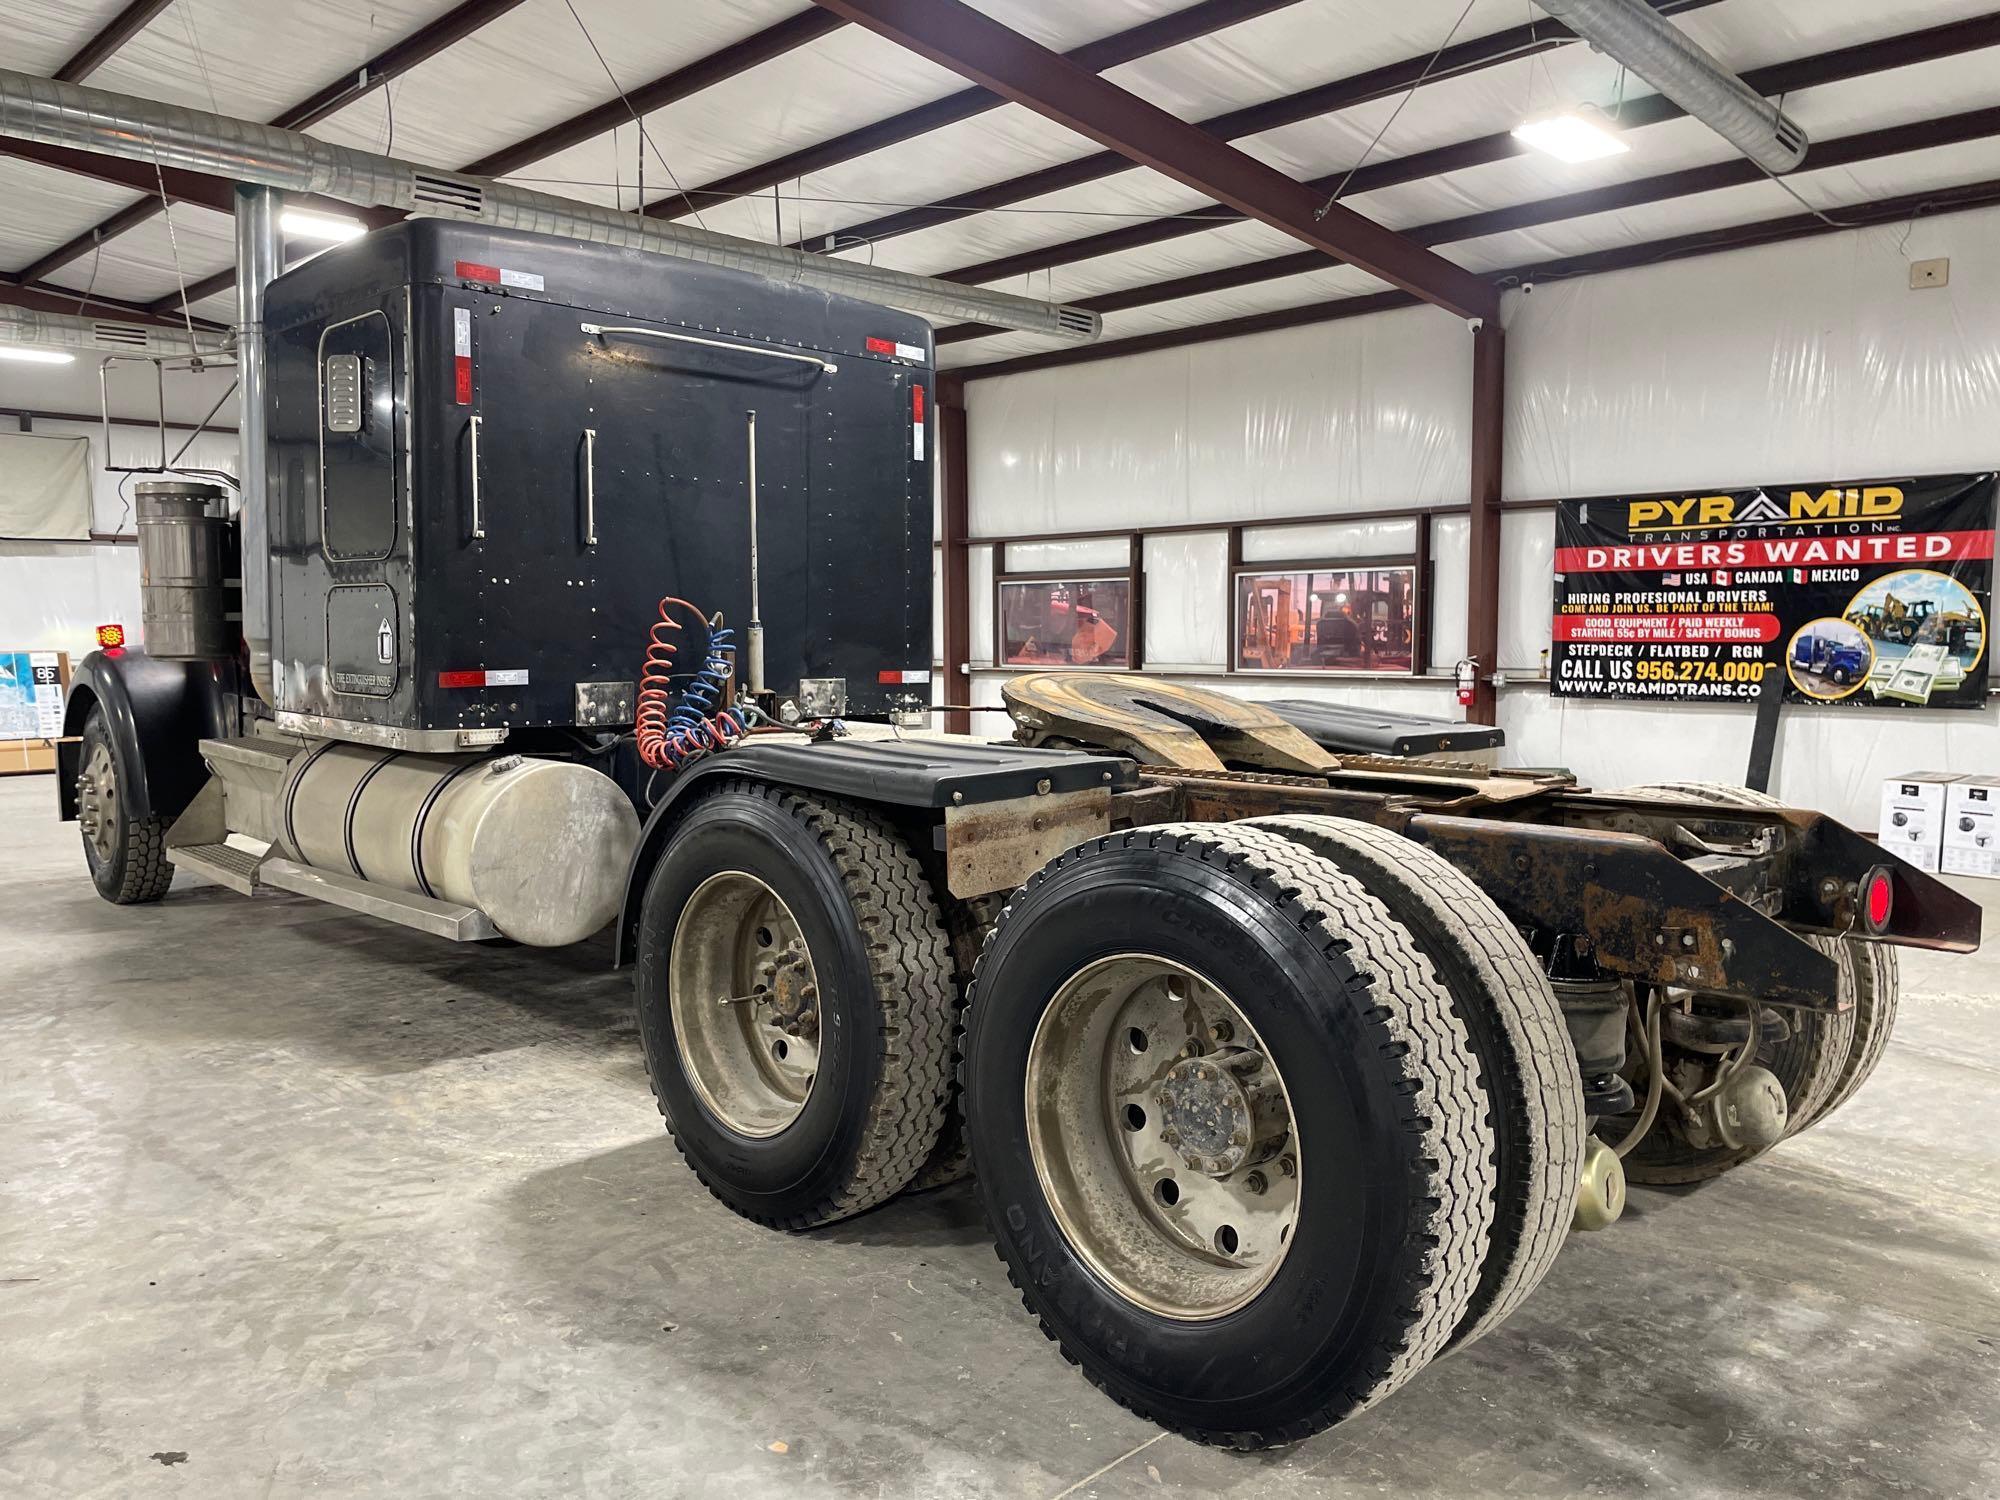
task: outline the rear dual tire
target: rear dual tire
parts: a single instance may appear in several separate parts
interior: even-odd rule
[[[635,992],[642,1043],[656,1101],[680,1152],[711,1192],[733,1210],[767,1227],[799,1230],[862,1212],[902,1190],[925,1164],[937,1143],[945,1109],[954,991],[938,907],[914,855],[895,829],[869,810],[750,782],[734,782],[701,799],[681,820],[642,897]]]
[[[977,1181],[1009,1275],[1045,1331],[1096,1385],[1138,1413],[1197,1440],[1251,1449],[1301,1439],[1393,1392],[1445,1348],[1495,1325],[1545,1271],[1566,1226],[1582,1139],[1582,1103],[1565,1040],[1553,1059],[1498,1061],[1501,1051],[1551,1048],[1561,1036],[1559,1013],[1518,937],[1486,900],[1448,865],[1449,898],[1422,903],[1415,880],[1382,877],[1416,846],[1337,819],[1276,819],[1263,823],[1168,825],[1102,838],[1062,855],[1013,896],[980,960],[968,1006],[961,1080]],[[1110,1156],[1132,1124],[1120,1096],[1107,1096],[1099,1144],[1115,1167],[1079,1194],[1063,1181],[1089,1110],[1068,1110],[1066,1151],[1051,1159],[1039,1042],[1067,1006],[1147,1005],[1144,990],[1118,987],[1146,972],[1184,977],[1194,1059],[1260,1082],[1259,1120],[1278,1091],[1287,1112],[1278,1153],[1222,1174],[1187,1143]],[[1175,1221],[1147,1211],[1161,1179],[1190,1174],[1231,1187],[1276,1163],[1257,1199],[1279,1204],[1283,1251],[1249,1265],[1219,1233],[1213,1254],[1187,1252],[1185,1277],[1174,1281]],[[1486,1011],[1519,978],[1541,1030],[1481,1015],[1477,1041],[1464,1013]],[[1210,1053],[1217,1018],[1240,1016],[1267,1071],[1244,1058],[1240,1031]],[[1519,1103],[1529,1093],[1547,1107],[1543,1120],[1522,1132]],[[1121,1185],[1133,1202],[1096,1213]],[[1152,1007],[1156,1030],[1171,1022],[1173,1007]]]

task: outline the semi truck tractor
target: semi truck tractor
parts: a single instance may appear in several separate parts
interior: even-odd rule
[[[1679,783],[1595,793],[1559,771],[1488,769],[1453,755],[1496,741],[1478,726],[1410,725],[1310,701],[1267,707],[1120,672],[1034,671],[1009,679],[1004,736],[917,733],[930,710],[936,379],[928,324],[874,304],[725,268],[472,223],[409,219],[278,274],[241,339],[245,481],[240,499],[206,480],[163,475],[141,487],[144,646],[97,651],[74,674],[58,788],[98,892],[117,904],[160,901],[178,869],[244,893],[293,892],[457,942],[575,943],[610,927],[613,961],[629,968],[652,1092],[686,1163],[729,1209],[780,1232],[819,1226],[970,1171],[1009,1275],[1060,1350],[1117,1401],[1194,1439],[1249,1448],[1291,1442],[1356,1413],[1501,1324],[1542,1280],[1569,1233],[1614,1222],[1628,1183],[1694,1184],[1736,1169],[1841,1107],[1876,1066],[1897,1010],[1897,945],[1968,951],[1979,939],[1975,906],[1829,817],[1738,789]]]

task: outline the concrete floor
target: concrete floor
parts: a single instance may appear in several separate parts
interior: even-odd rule
[[[660,1128],[643,1076],[624,976],[606,971],[607,950],[461,949],[290,897],[241,898],[183,876],[163,905],[117,910],[93,895],[73,829],[55,823],[47,777],[0,782],[0,1496],[373,1494],[1037,1496],[1614,1494],[1987,1497],[2000,1492],[2000,1080],[1994,1063],[2000,957],[1908,960],[1905,1019],[1874,1082],[1834,1122],[1698,1194],[1635,1193],[1624,1224],[1573,1240],[1539,1294],[1497,1335],[1431,1369],[1380,1408],[1293,1451],[1248,1457],[1203,1450],[1136,1420],[1091,1390],[1046,1344],[1006,1284],[966,1187],[901,1201],[835,1229],[784,1239],[738,1221],[696,1186]]]

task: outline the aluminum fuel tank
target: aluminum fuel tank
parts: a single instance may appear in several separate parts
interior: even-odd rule
[[[479,756],[422,755],[348,743],[324,742],[298,757],[279,797],[279,837],[302,863],[482,910],[503,934],[527,945],[554,946],[577,942],[601,928],[617,914],[640,824],[629,800],[609,777],[576,763],[506,754]]]

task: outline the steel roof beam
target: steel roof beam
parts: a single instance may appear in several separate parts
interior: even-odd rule
[[[708,203],[741,196],[840,164],[996,109],[1007,102],[987,89],[975,86],[714,180],[685,193],[670,194],[645,206],[644,212],[656,217],[679,218]],[[1297,4],[1300,0],[1201,0],[1197,3],[1064,53],[1076,65],[1100,72],[1205,37],[1249,19]]]
[[[1425,246],[1456,242],[1764,181],[1763,170],[1745,159],[1733,159],[1521,204],[1477,212],[1401,230],[1405,236]],[[1899,154],[2000,136],[2000,106],[1815,142],[1809,170],[1823,170]],[[1101,314],[1127,310],[1327,269],[1330,261],[1316,251],[1304,251],[1200,272],[1075,300],[1076,305]],[[1002,331],[979,324],[959,324],[937,329],[936,343],[947,344],[990,335]]]
[[[157,196],[163,181],[168,200],[201,206],[226,215],[233,213],[232,184],[228,179],[208,173],[172,167],[156,168],[154,162],[102,155],[75,148],[0,136],[0,153],[106,183]],[[298,195],[289,200],[319,212],[357,217],[374,227],[400,220],[402,215],[392,210],[362,207],[312,195]],[[26,280],[25,273],[12,273],[15,280]]]
[[[1422,84],[1428,85],[1557,48],[1575,40],[1574,34],[1557,22],[1544,19],[1454,45],[1435,58],[1426,53],[1267,101],[1223,113],[1199,122],[1201,128],[1223,140],[1236,139],[1389,98]],[[840,229],[839,234],[877,242],[1098,180],[1129,169],[1131,163],[1117,152],[1105,151],[1039,169],[924,206],[901,210]],[[1713,4],[1720,0],[1661,0],[1662,12],[1675,14]]]
[[[1761,93],[1776,95],[2000,46],[2000,11],[1748,71],[1742,77]],[[1133,249],[1218,227],[1217,220],[1236,221],[1243,217],[1232,206],[1218,202],[1112,230],[936,273],[943,279],[977,284]],[[1361,167],[1348,182],[1345,197],[1508,159],[1527,151],[1507,132],[1496,133]],[[1662,96],[1652,95],[1626,101],[1620,125],[1628,130],[1681,117],[1683,112]],[[1325,192],[1334,192],[1348,175],[1343,171],[1317,179],[1308,185]],[[1812,171],[1818,159],[1816,146],[1803,168]],[[867,233],[867,225],[842,233]]]
[[[493,152],[459,169],[468,174],[500,177],[628,123],[635,109],[641,117],[827,34],[844,23],[827,12],[815,9],[801,12],[600,105],[552,125],[531,136]],[[206,277],[188,288],[188,301],[198,301],[233,284],[233,270]],[[313,100],[273,122],[291,128],[305,128],[291,120],[291,114],[311,108]],[[178,291],[153,304],[157,307],[179,306]],[[521,0],[504,0],[502,8],[511,8]],[[384,222],[392,222],[403,216],[391,213]]]
[[[955,0],[816,0],[819,4],[1122,154],[1139,165],[1150,167],[1463,318],[1488,318],[1497,305],[1488,283],[1296,181]]]
[[[105,321],[134,322],[185,330],[183,319],[163,317],[142,305],[96,295],[85,298],[77,292],[23,285],[10,276],[0,276],[0,304],[37,311],[101,318]],[[194,322],[197,329],[223,331],[227,326],[197,317]]]
[[[1565,257],[1487,273],[1497,283],[1547,282],[1646,266],[1728,251],[2000,205],[2000,177],[1931,191],[1829,207],[1821,213],[1803,213]],[[1320,324],[1419,304],[1419,299],[1400,291],[1384,291],[995,361],[939,372],[970,380],[1188,346],[1282,329]]]
[[[123,9],[77,50],[52,76],[62,82],[81,83],[170,5],[173,0],[132,0]]]
[[[841,18],[817,9],[800,12],[670,73],[470,163],[459,170],[468,174],[500,177],[630,123],[634,113],[641,117],[827,35],[844,24]]]
[[[467,0],[276,117],[270,123],[292,129],[305,129],[431,58],[520,4],[523,0]],[[39,282],[58,269],[90,253],[104,242],[151,219],[159,210],[156,196],[131,204],[27,266],[17,275],[26,282]],[[54,76],[61,81],[78,82],[82,79],[60,72]]]

